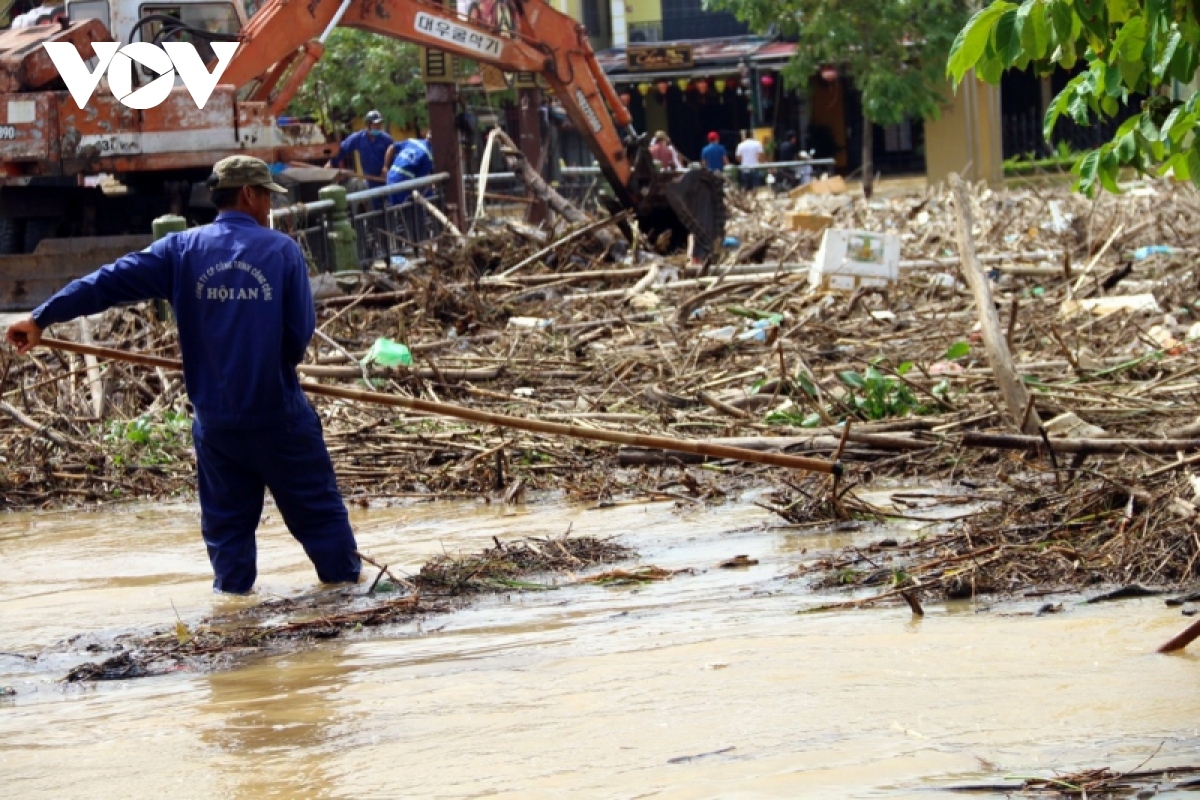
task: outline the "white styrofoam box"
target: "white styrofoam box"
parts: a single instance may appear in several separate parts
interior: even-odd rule
[[[826,289],[850,291],[861,286],[886,286],[897,279],[900,253],[900,239],[898,235],[863,231],[830,228],[826,230],[810,271],[810,284]]]

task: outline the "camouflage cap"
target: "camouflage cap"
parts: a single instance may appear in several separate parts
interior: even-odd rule
[[[237,155],[228,157],[219,161],[214,165],[212,175],[209,180],[210,187],[216,189],[239,188],[245,186],[260,186],[277,193],[286,193],[287,189],[274,182],[268,165],[258,158]]]

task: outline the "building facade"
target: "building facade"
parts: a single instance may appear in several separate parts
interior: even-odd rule
[[[558,0],[558,7],[586,25],[596,57],[631,112],[636,130],[651,133],[664,130],[684,157],[696,159],[710,132],[716,132],[730,152],[748,129],[766,145],[768,156],[788,132],[796,132],[803,148],[819,157],[835,159],[838,172],[851,173],[861,164],[860,99],[851,76],[835,66],[824,68],[801,89],[789,88],[779,72],[795,53],[795,44],[754,35],[730,13],[705,11],[702,0]],[[893,126],[875,128],[874,144],[876,168],[886,173],[924,171],[924,131],[920,119]],[[567,136],[563,140],[563,155],[572,163],[588,163],[588,154]]]

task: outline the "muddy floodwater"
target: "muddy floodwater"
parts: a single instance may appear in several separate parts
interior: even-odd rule
[[[637,588],[579,586],[481,599],[469,608],[214,674],[188,673],[83,686],[60,684],[88,641],[169,627],[178,615],[191,624],[233,602],[212,596],[195,505],[0,516],[0,683],[17,691],[0,702],[0,786],[12,798],[717,797],[950,797],[940,787],[1095,767],[1132,768],[1159,750],[1147,767],[1200,764],[1200,650],[1164,657],[1152,651],[1187,622],[1156,598],[1087,606],[1069,597],[1061,614],[1032,616],[1045,599],[991,606],[926,602],[927,617],[915,621],[906,606],[804,615],[796,612],[830,600],[785,575],[813,551],[881,538],[878,528],[839,533],[779,528],[768,514],[747,502],[709,509],[658,503],[594,509],[552,504],[510,509],[468,504],[432,504],[355,513],[360,546],[376,558],[411,572],[438,553],[481,550],[497,538],[564,534],[616,535],[648,564],[697,572]],[[272,510],[260,535],[260,596],[293,595],[314,589],[312,570]],[[730,571],[714,565],[741,553],[760,564]],[[47,650],[36,662],[17,656]]]

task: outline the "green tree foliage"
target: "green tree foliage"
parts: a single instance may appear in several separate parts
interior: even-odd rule
[[[326,41],[326,52],[316,64],[290,106],[292,114],[314,116],[322,126],[330,130],[347,128],[351,120],[362,117],[369,109],[378,109],[388,122],[409,129],[416,129],[427,123],[424,85],[420,79],[419,47],[372,33],[346,28],[336,28]]]
[[[731,11],[758,33],[772,32],[798,41],[797,54],[783,71],[789,86],[805,88],[818,68],[828,64],[847,69],[861,95],[864,121],[885,126],[902,122],[906,117],[936,118],[945,102],[944,64],[954,38],[968,15],[966,0],[758,0],[707,0],[710,7]],[[869,192],[873,168],[870,150],[873,146],[870,124],[863,124],[864,189]]]
[[[1005,70],[1033,68],[1038,75],[1048,75],[1057,65],[1069,70],[1080,64],[1083,68],[1051,103],[1044,119],[1044,134],[1048,141],[1059,119],[1065,115],[1082,125],[1116,116],[1135,94],[1142,97],[1139,112],[1122,124],[1111,141],[1083,155],[1073,168],[1078,177],[1075,187],[1091,197],[1098,186],[1117,193],[1117,177],[1122,167],[1132,167],[1141,173],[1167,174],[1200,184],[1200,154],[1194,134],[1200,121],[1199,95],[1176,101],[1163,92],[1175,82],[1190,83],[1200,66],[1200,4],[1160,0],[1028,0],[1019,4],[998,0],[975,14],[956,38],[948,63],[948,72],[957,84],[971,68],[983,80],[996,84]]]

